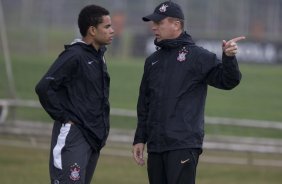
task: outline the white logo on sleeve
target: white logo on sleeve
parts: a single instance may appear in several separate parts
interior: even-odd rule
[[[184,164],[190,160],[191,159],[187,159],[185,160],[181,160],[180,163],[183,164]]]
[[[44,79],[48,80],[54,80],[56,78],[52,77],[49,76]]]
[[[159,62],[158,60],[153,62],[152,61],[152,65],[154,65]]]

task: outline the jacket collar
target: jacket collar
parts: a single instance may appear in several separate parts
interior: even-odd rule
[[[169,39],[163,40],[159,42],[155,41],[157,40],[155,39],[154,43],[157,47],[169,49],[175,48],[179,47],[183,45],[195,45],[194,41],[193,41],[191,36],[185,31],[177,38],[175,39]]]
[[[102,46],[98,51],[90,44],[87,44],[80,39],[76,39],[69,45],[65,45],[65,49],[67,49],[73,46],[79,45],[80,46],[84,49],[90,52],[103,56],[107,49],[106,46]]]

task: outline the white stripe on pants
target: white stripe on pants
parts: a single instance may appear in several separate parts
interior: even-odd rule
[[[63,148],[65,145],[66,138],[70,130],[71,124],[62,124],[62,126],[60,130],[60,135],[59,133],[57,143],[53,150],[53,158],[54,166],[59,169],[62,169],[62,163],[61,152]]]

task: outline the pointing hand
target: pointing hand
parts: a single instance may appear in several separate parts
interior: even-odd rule
[[[228,56],[235,56],[237,54],[238,50],[237,42],[241,40],[243,40],[246,38],[243,36],[239,36],[241,37],[237,37],[230,40],[229,41],[223,40],[222,45],[222,49],[224,53]]]

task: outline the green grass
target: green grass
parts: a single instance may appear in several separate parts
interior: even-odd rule
[[[39,184],[48,183],[48,174],[47,161],[48,155],[47,151],[38,150],[32,149],[26,149],[20,148],[6,147],[1,145],[0,150],[0,165],[1,179],[1,183],[6,184],[14,184],[12,183],[23,184],[30,183]]]
[[[217,165],[201,164],[200,162],[198,173],[198,183],[203,184],[239,184],[237,183],[244,184],[277,184],[281,182],[281,176],[282,172],[279,168],[253,167],[254,166],[239,166],[221,165]]]
[[[234,136],[253,137],[273,138],[278,139],[282,139],[282,131],[278,129],[267,129],[263,128],[243,127],[236,126],[222,125],[214,125],[206,124],[205,126],[205,130],[206,134],[211,135],[219,135]]]
[[[1,183],[6,184],[49,184],[48,165],[48,160],[49,154],[47,150],[36,149],[32,148],[20,148],[5,146],[0,146],[0,163]],[[228,165],[212,164],[202,163],[200,160],[197,173],[197,183],[204,184],[239,184],[264,184],[268,183],[275,184],[280,184],[282,179],[282,173],[281,168],[263,167],[256,167],[249,165],[240,166],[236,165]],[[131,157],[118,157],[101,155],[92,183],[99,184],[141,184],[148,183],[147,178],[146,167],[138,167],[133,161]]]
[[[207,101],[206,113],[210,116],[228,117],[241,118],[256,119],[265,120],[282,121],[282,104],[280,99],[282,99],[282,84],[281,80],[282,74],[282,65],[253,65],[241,64],[240,67],[243,75],[241,83],[238,87],[231,91],[226,91],[218,90],[210,86]]]
[[[230,91],[226,91],[220,90],[210,87],[207,100],[206,109],[206,115],[210,116],[227,117],[264,120],[282,121],[282,104],[279,99],[282,99],[282,84],[281,80],[282,76],[282,65],[268,65],[240,64],[240,66],[243,76],[241,83],[238,87]],[[111,76],[111,87],[110,96],[111,106],[117,108],[136,109],[136,105],[140,82],[143,71],[143,59],[128,59],[124,60],[120,59],[108,58],[108,69]],[[36,84],[52,63],[56,56],[42,57],[36,56],[32,57],[22,56],[20,57],[13,57],[13,68],[15,75],[17,92],[19,97],[25,99],[37,99],[34,90]],[[2,60],[0,60],[0,72],[1,77],[0,84],[0,99],[9,96],[7,88],[5,73],[3,70],[4,65]]]
[[[239,64],[243,75],[241,83],[238,87],[230,91],[224,91],[209,87],[209,91],[207,99],[206,112],[206,116],[230,117],[234,118],[255,119],[259,120],[282,121],[282,104],[279,99],[282,99],[282,87],[280,79],[282,78],[282,65],[257,65]],[[108,64],[108,69],[111,76],[111,86],[110,97],[111,107],[117,108],[136,109],[139,86],[143,71],[143,59],[121,59],[107,58]],[[52,63],[56,56],[41,57],[37,56],[32,57],[22,56],[12,58],[16,82],[16,86],[19,98],[26,99],[37,99],[34,89],[36,84]],[[244,128],[240,127],[206,125],[206,134],[218,134],[244,136],[267,137],[278,138],[282,137],[281,131],[275,130],[268,130]],[[44,121],[53,122],[43,109],[17,108],[15,113],[16,119]],[[112,116],[111,121],[112,128],[133,129],[136,127],[136,118]],[[0,60],[0,99],[9,96],[7,89],[3,60]]]
[[[108,64],[108,68],[111,78],[111,83],[110,100],[112,107],[121,108],[131,109],[135,109],[136,108],[137,98],[139,90],[139,86],[141,81],[141,79],[143,72],[143,67],[144,61],[143,63],[141,59],[134,60],[130,60],[126,61],[110,61]]]
[[[281,130],[277,129],[250,128],[246,127],[233,126],[223,125],[216,125],[206,124],[205,126],[205,130],[206,134],[211,135],[224,135],[235,136],[256,137],[273,138],[278,139],[282,139],[282,135]],[[16,119],[25,120],[30,120],[44,122],[49,123],[53,122],[49,117],[46,112],[42,109],[24,108],[17,108],[15,112]],[[137,119],[133,117],[129,117],[112,115],[110,118],[111,126],[111,128],[127,130],[132,130],[136,128]]]
[[[267,65],[239,64],[243,75],[241,83],[238,87],[230,91],[224,91],[209,87],[206,108],[206,116],[212,116],[249,119],[278,121],[282,121],[282,103],[280,102],[282,98],[282,87],[281,83],[282,73],[282,65]],[[135,59],[112,58],[107,57],[108,69],[111,76],[111,82],[110,99],[111,107],[116,108],[122,108],[135,110],[136,106],[140,82],[142,77],[144,60],[139,58]],[[57,56],[53,55],[42,57],[44,56],[18,56],[12,58],[13,64],[13,69],[15,74],[16,86],[18,97],[24,99],[37,99],[34,89],[36,84],[47,70]],[[249,128],[207,125],[206,130],[207,134],[217,134],[230,135],[281,138],[282,136],[281,131],[275,130],[247,129]],[[21,108],[17,108],[15,114],[17,119],[44,121],[52,122],[48,115],[41,109]],[[111,116],[111,123],[113,128],[132,129],[136,128],[136,119],[134,118]],[[4,69],[4,64],[2,58],[0,60],[0,98],[4,98],[9,96]]]

